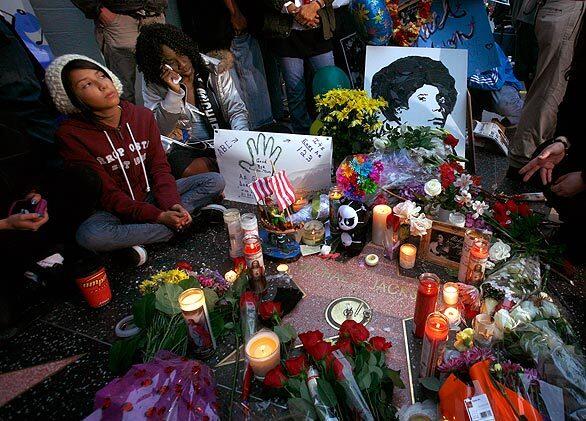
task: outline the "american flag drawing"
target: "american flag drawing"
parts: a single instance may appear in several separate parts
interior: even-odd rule
[[[273,189],[270,180],[270,176],[265,178],[258,179],[248,185],[251,189],[254,195],[257,202],[261,202],[267,197],[273,195]]]
[[[272,185],[272,189],[277,199],[277,204],[280,210],[283,210],[295,202],[295,196],[294,189],[284,170],[282,170],[277,172],[274,176],[269,179]]]

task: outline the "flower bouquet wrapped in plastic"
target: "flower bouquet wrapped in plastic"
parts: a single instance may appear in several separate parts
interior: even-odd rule
[[[250,291],[246,291],[241,295],[240,302],[240,317],[244,343],[245,345],[250,338],[254,335],[258,328],[257,307],[258,303],[258,299],[256,295]]]
[[[340,350],[336,350],[332,354],[335,359],[333,363],[335,375],[338,382],[344,389],[348,405],[359,419],[366,421],[374,421],[374,418],[356,381],[354,377],[351,365]]]
[[[95,411],[85,420],[132,419],[157,419],[171,421],[185,421],[206,419],[211,420],[219,420],[215,382],[212,370],[201,362],[184,358],[167,351],[160,351],[154,359],[147,363],[135,365],[122,377],[113,380],[97,392],[94,403]]]

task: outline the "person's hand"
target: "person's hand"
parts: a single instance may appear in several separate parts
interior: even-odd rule
[[[173,210],[170,210],[163,212],[158,216],[157,222],[164,225],[173,230],[177,231],[181,229],[184,223],[185,215],[181,212]]]
[[[46,211],[43,215],[39,215],[35,213],[20,214],[20,213],[11,215],[6,218],[3,225],[8,229],[15,230],[19,230],[36,231],[49,220],[49,216]]]
[[[116,18],[118,15],[107,8],[105,7],[101,7],[99,16],[98,17],[99,22],[103,25],[106,26],[110,25]]]
[[[522,168],[520,169],[519,174],[524,175],[523,181],[526,182],[539,170],[543,185],[546,185],[552,181],[552,174],[553,168],[565,157],[565,150],[564,145],[560,142],[554,142],[543,150],[540,155],[532,160]]]
[[[161,69],[161,78],[168,88],[178,94],[182,91],[179,83],[181,79],[180,75],[167,65],[163,65]]]
[[[320,5],[315,1],[308,4],[303,4],[298,10],[295,16],[296,21],[303,25],[310,27],[316,27],[319,23],[319,16],[317,12],[320,8]]]
[[[238,11],[231,15],[231,23],[236,35],[239,35],[246,31],[247,27],[247,21],[243,14],[238,10]]]
[[[192,218],[190,214],[183,206],[179,204],[175,204],[169,209],[179,212],[184,215],[183,216],[183,221],[181,227],[178,229],[182,229],[190,225],[192,221]]]
[[[292,14],[292,15],[296,14],[299,10],[299,8],[292,3],[291,4],[287,6],[287,10],[288,14]]]
[[[583,180],[581,170],[576,172],[572,172],[561,176],[556,180],[554,185],[551,188],[552,192],[559,196],[566,197],[570,197],[582,192],[586,190],[586,184]]]

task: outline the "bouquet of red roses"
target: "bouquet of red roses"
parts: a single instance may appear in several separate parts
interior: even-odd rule
[[[289,395],[289,406],[292,411],[297,411],[307,417],[322,418],[326,413],[328,419],[353,420],[358,418],[380,420],[395,419],[396,409],[392,403],[394,386],[404,388],[399,372],[388,368],[386,362],[386,354],[392,345],[384,338],[379,336],[369,338],[370,334],[365,326],[352,320],[347,320],[341,325],[337,339],[334,343],[324,339],[323,333],[319,331],[310,331],[297,335],[303,345],[298,355],[288,358],[266,375],[263,383],[266,387],[286,390]]]

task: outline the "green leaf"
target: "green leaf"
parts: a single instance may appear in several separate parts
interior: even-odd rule
[[[133,303],[133,316],[135,325],[141,329],[145,329],[151,323],[155,313],[155,293],[148,293]]]
[[[156,299],[155,304],[156,309],[164,313],[172,316],[181,312],[179,305],[178,300],[179,295],[183,292],[182,288],[178,285],[172,284],[162,284],[156,292],[155,295]]]
[[[142,334],[139,334],[127,339],[114,341],[109,353],[109,367],[113,374],[121,374],[128,370],[132,364],[134,355],[136,352],[143,338]]]
[[[312,200],[312,218],[316,220],[319,213],[320,207],[320,200],[319,196]]]
[[[403,382],[400,377],[400,370],[393,370],[385,367],[384,371],[385,377],[389,378],[392,382],[395,387],[400,388],[405,388],[405,386]]]
[[[289,378],[286,383],[286,388],[294,395],[299,395],[302,381],[300,379],[294,378]]]
[[[172,350],[179,349],[180,347],[187,339],[188,332],[186,323],[184,321],[182,316],[176,316],[172,321],[169,329],[169,333],[166,337],[162,342],[159,349]]]
[[[218,302],[219,298],[218,294],[212,289],[208,288],[203,289],[204,293],[208,312],[213,311],[217,302]]]
[[[292,411],[294,416],[293,419],[317,420],[317,416],[312,403],[311,402],[301,398],[290,398],[288,401],[288,408]]]
[[[224,326],[225,329],[229,330],[233,329],[235,325],[234,326],[234,322],[227,322],[229,323],[225,323]]]
[[[371,366],[371,372],[373,376],[376,376],[379,381],[383,378],[384,374],[382,370],[382,369],[377,366],[373,366],[372,368]]]
[[[334,391],[332,387],[329,382],[321,378],[317,378],[317,390],[318,394],[325,405],[333,409],[337,404],[337,399]]]
[[[370,387],[371,383],[371,376],[369,372],[365,372],[363,371],[359,376],[357,381],[358,385],[361,390],[366,390]]]
[[[213,335],[217,339],[223,335],[225,331],[225,324],[224,317],[222,313],[218,311],[213,311],[209,313],[210,319],[210,323]]]
[[[278,337],[281,343],[286,343],[296,338],[297,334],[293,326],[289,324],[285,324],[283,325],[278,325],[273,328],[273,330]]]
[[[178,283],[179,286],[184,290],[186,290],[192,288],[200,288],[201,284],[194,277],[190,277],[188,278],[183,280]]]
[[[300,384],[299,391],[301,398],[309,402],[313,402],[312,398],[311,397],[307,386],[305,382],[301,382]]]
[[[427,377],[420,380],[420,384],[427,389],[434,392],[438,392],[441,386],[441,383],[437,378],[433,377]]]
[[[376,355],[372,352],[369,354],[368,365],[371,367],[373,367],[377,365],[377,359]]]

